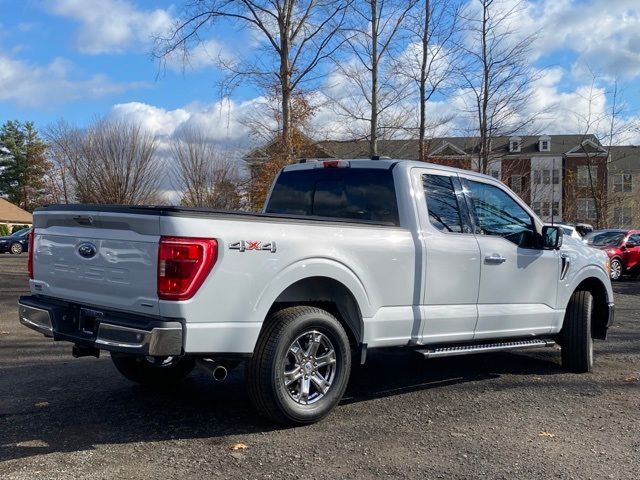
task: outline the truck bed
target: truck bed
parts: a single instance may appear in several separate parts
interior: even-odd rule
[[[82,204],[55,204],[38,208],[35,212],[102,212],[124,214],[165,216],[192,217],[206,217],[250,221],[303,223],[312,224],[320,222],[325,225],[338,225],[342,226],[345,224],[390,227],[399,228],[391,222],[372,221],[368,220],[300,215],[249,212],[202,208],[176,206],[138,205]]]

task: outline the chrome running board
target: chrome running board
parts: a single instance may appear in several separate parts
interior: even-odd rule
[[[513,350],[520,350],[538,348],[552,347],[557,344],[552,340],[546,339],[533,339],[531,340],[496,342],[483,344],[476,344],[456,346],[447,346],[416,350],[420,353],[426,358],[433,358],[480,353]]]

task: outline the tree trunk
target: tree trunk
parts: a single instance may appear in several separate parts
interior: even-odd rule
[[[293,156],[292,147],[291,116],[291,71],[289,67],[290,41],[290,26],[291,19],[290,14],[292,5],[289,3],[294,0],[285,0],[284,4],[282,7],[284,14],[279,15],[280,45],[280,55],[279,78],[281,86],[282,135],[283,150],[285,153],[287,163],[291,161]]]
[[[481,173],[487,173],[488,165],[488,160],[490,152],[490,130],[488,126],[488,109],[489,87],[489,77],[490,69],[487,51],[488,22],[489,4],[485,1],[483,5],[482,42],[483,81],[482,91],[481,108],[480,138],[481,142],[479,169]]]
[[[427,69],[430,26],[430,0],[425,0],[425,17],[422,41],[422,59],[420,75],[420,82],[419,86],[420,92],[420,114],[419,137],[419,161],[426,161],[425,142],[426,118],[426,91]]]
[[[378,65],[379,61],[378,54],[378,29],[377,6],[377,0],[371,0],[371,25],[372,47],[372,63],[371,78],[372,82],[371,99],[370,141],[370,157],[378,156],[377,141],[378,113]]]

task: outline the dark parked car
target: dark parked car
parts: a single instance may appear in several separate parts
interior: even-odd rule
[[[640,230],[599,230],[586,235],[583,240],[588,244],[605,251],[609,255],[610,261],[610,274],[612,280],[618,280],[622,275],[627,274],[635,276],[640,275]]]
[[[4,253],[9,252],[13,254],[18,254],[28,251],[28,247],[29,233],[31,232],[31,228],[26,228],[17,231],[8,236],[0,237],[0,253]]]

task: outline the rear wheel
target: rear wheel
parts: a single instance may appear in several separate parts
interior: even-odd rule
[[[562,363],[563,367],[570,371],[577,373],[585,373],[591,371],[593,364],[593,341],[591,333],[591,325],[593,306],[593,298],[590,292],[586,291],[575,291],[569,302],[565,315],[563,327],[560,336]]]
[[[117,370],[126,378],[131,381],[141,384],[159,386],[175,384],[184,378],[193,370],[195,363],[193,359],[180,356],[166,357],[137,356],[112,353],[111,358]]]
[[[10,248],[10,252],[13,254],[21,254],[23,250],[22,245],[19,243],[13,243]]]
[[[351,350],[346,332],[338,320],[326,311],[313,307],[299,306],[284,309],[273,314],[267,321],[267,325],[259,340],[247,369],[247,387],[251,401],[259,413],[276,422],[288,424],[309,424],[322,419],[338,404],[347,386],[351,367]]]
[[[613,259],[610,263],[610,276],[612,280],[619,280],[622,275],[622,262],[618,259]]]

